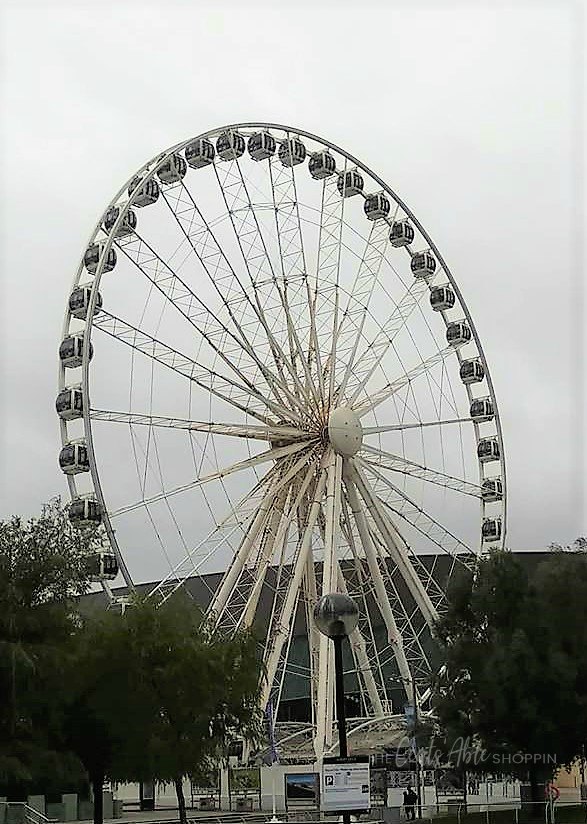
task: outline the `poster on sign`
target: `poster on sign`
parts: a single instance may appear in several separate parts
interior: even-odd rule
[[[322,766],[321,797],[321,808],[322,812],[363,811],[370,809],[371,804],[370,793],[370,780],[369,761],[368,757],[349,757],[347,758],[325,758]]]

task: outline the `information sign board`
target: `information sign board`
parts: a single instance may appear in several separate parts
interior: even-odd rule
[[[370,780],[369,761],[368,757],[351,757],[345,758],[325,758],[322,766],[321,785],[321,810],[325,812],[362,811],[370,809],[371,804],[370,793]]]

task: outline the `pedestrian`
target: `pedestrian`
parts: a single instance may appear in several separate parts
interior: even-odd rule
[[[407,791],[404,791],[403,797],[404,801],[404,806],[407,820],[415,821],[415,805],[418,799],[417,795],[411,787],[412,786],[408,786]]]

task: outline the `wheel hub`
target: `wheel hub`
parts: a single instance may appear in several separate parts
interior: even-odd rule
[[[361,447],[362,443],[363,433],[362,427],[358,417],[350,407],[342,406],[331,410],[328,419],[328,438],[335,452],[345,457],[350,457],[356,454]]]

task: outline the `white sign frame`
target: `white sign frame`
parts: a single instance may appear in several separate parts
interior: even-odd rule
[[[370,763],[368,758],[364,760],[350,757],[349,758],[324,761],[321,772],[321,783],[320,806],[322,812],[342,812],[365,811],[371,809]]]

